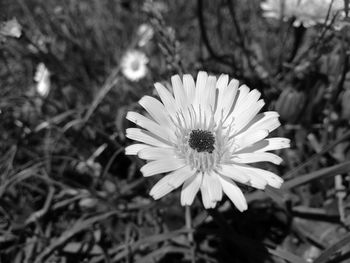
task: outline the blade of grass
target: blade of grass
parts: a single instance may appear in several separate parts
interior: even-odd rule
[[[343,163],[332,166],[318,170],[318,171],[313,172],[294,178],[288,181],[283,184],[281,189],[283,190],[287,190],[306,184],[310,182],[318,179],[325,178],[339,174],[345,173],[350,171],[350,161],[348,161]]]
[[[314,260],[314,263],[322,263],[326,262],[331,258],[333,254],[341,249],[341,248],[350,243],[350,233],[337,242],[329,247],[319,255],[319,257]]]
[[[302,258],[293,254],[292,253],[285,250],[283,250],[279,248],[274,249],[268,248],[268,252],[271,254],[283,259],[287,260],[288,262],[295,263],[307,263],[307,261],[306,261]]]
[[[12,176],[7,180],[0,185],[0,199],[8,187],[33,176],[39,172],[39,166],[43,165],[40,162],[40,164],[30,167],[19,172]]]
[[[141,263],[154,262],[156,258],[157,260],[155,261],[159,261],[160,258],[165,255],[169,253],[180,253],[186,255],[184,254],[189,254],[191,253],[189,249],[188,248],[184,248],[172,246],[165,246],[167,247],[162,247],[148,254],[143,257],[140,257],[137,261],[136,259],[135,263]]]
[[[181,229],[167,233],[164,233],[158,234],[145,238],[139,240],[134,243],[130,244],[124,244],[117,246],[112,249],[108,251],[109,255],[117,254],[114,257],[112,262],[116,262],[119,260],[124,258],[127,254],[128,253],[132,252],[139,248],[139,246],[144,245],[149,246],[153,244],[161,242],[172,239],[173,238],[183,234],[186,234],[190,231],[187,228]],[[90,263],[95,263],[99,262],[104,259],[102,255],[91,260]]]
[[[34,263],[38,263],[45,262],[45,259],[58,248],[63,246],[64,245],[75,235],[84,230],[88,228],[93,224],[97,222],[102,221],[106,219],[111,216],[116,215],[120,213],[119,211],[112,211],[83,220],[79,220],[70,228],[63,232],[61,236],[50,244],[49,246],[45,248],[43,252],[40,253],[34,262]]]
[[[319,159],[322,155],[326,153],[338,144],[350,138],[350,131],[348,132],[347,132],[340,137],[335,140],[323,148],[320,152],[315,154],[308,159],[307,161],[297,167],[286,174],[285,173],[284,179],[286,179],[290,178],[295,175],[300,171],[306,167],[313,162]]]

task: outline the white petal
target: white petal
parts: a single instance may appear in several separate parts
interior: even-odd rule
[[[207,78],[208,80],[208,75],[206,72],[200,71],[197,76],[195,93],[194,106],[194,107],[197,111],[199,105],[202,105],[203,108],[203,100],[204,102],[203,96],[206,92],[205,90],[206,86]]]
[[[167,183],[168,179],[167,176],[171,175],[173,174],[168,174],[170,175],[165,176],[154,185],[150,192],[150,195],[156,200],[160,199],[161,198],[169,193],[175,189],[175,188]]]
[[[272,153],[262,152],[260,153],[250,153],[236,154],[232,157],[232,161],[239,163],[246,163],[265,162],[270,162],[278,165],[282,163],[283,159],[277,155]]]
[[[238,115],[236,116],[233,114],[231,114],[230,118],[234,117],[234,121],[235,125],[234,128],[236,132],[238,132],[246,126],[258,113],[263,107],[265,105],[264,101],[260,100],[253,105],[253,106],[242,112]]]
[[[221,183],[218,177],[219,177],[215,172],[211,172],[210,174],[209,172],[207,179],[208,177],[209,195],[212,202],[216,202],[221,201],[222,197],[222,188]]]
[[[175,75],[171,77],[171,81],[175,98],[175,101],[178,109],[180,109],[184,108],[188,105],[187,100],[187,99],[182,82],[179,76],[180,75]]]
[[[183,83],[184,89],[186,93],[187,97],[189,103],[193,103],[194,98],[195,94],[195,83],[193,78],[190,74],[186,74],[184,75],[183,76]]]
[[[171,93],[161,84],[159,83],[155,83],[154,85],[167,111],[171,116],[174,116],[176,112],[176,105],[175,100]]]
[[[222,185],[222,188],[225,193],[237,208],[238,210],[242,212],[248,208],[247,203],[245,198],[242,192],[238,186],[231,180],[220,176],[219,178]]]
[[[250,91],[250,89],[245,85],[243,85],[239,87],[239,91],[237,95],[237,103],[236,101],[234,111],[239,111],[242,106],[243,105],[245,104],[245,100]]]
[[[141,167],[140,171],[141,171],[144,177],[146,177],[162,173],[170,172],[181,168],[185,166],[186,165],[184,160],[182,159],[170,158],[166,158],[164,159],[152,161],[148,163]]]
[[[235,137],[235,144],[238,145],[239,149],[241,149],[249,146],[252,145],[257,142],[262,140],[267,137],[269,133],[268,130],[248,130],[247,132],[240,134],[239,135]]]
[[[228,86],[229,76],[226,74],[221,74],[216,84],[216,88],[220,91],[223,91]]]
[[[195,173],[196,172],[189,167],[190,166],[186,166],[173,172],[165,176],[160,180],[157,182],[155,186],[151,189],[150,194],[156,200],[160,198],[177,188],[181,185]]]
[[[222,107],[224,96],[224,92],[226,89],[228,84],[229,76],[226,74],[221,74],[216,84],[217,99],[216,103],[215,112],[215,118],[217,119],[221,117],[222,111]]]
[[[217,172],[221,175],[228,177],[240,183],[244,184],[248,184],[249,180],[250,180],[249,176],[246,175],[239,170],[237,169],[232,165],[221,165],[219,170]]]
[[[264,112],[257,115],[250,121],[244,129],[240,131],[240,133],[244,132],[250,129],[261,130],[267,130],[271,132],[280,126],[281,124],[278,119],[279,115],[277,112],[273,111],[268,111],[270,112]]]
[[[155,160],[169,158],[176,158],[177,155],[176,154],[175,150],[172,148],[167,148],[153,147],[149,147],[139,151],[138,154],[139,158],[147,160]]]
[[[268,151],[281,149],[290,147],[290,140],[286,138],[280,137],[276,137],[274,138],[264,139],[264,140],[257,142],[254,144],[250,146],[240,150],[235,153],[236,154],[254,152],[263,152]]]
[[[127,119],[141,127],[162,138],[166,140],[166,141],[170,141],[171,137],[168,131],[161,126],[155,122],[136,112],[131,111],[127,113],[126,118]],[[172,137],[175,137],[174,133]]]
[[[132,144],[134,145],[127,146],[125,149],[125,154],[128,155],[136,155],[143,149],[149,148],[151,147],[150,145],[142,144]]]
[[[207,105],[206,106],[209,110],[208,114],[215,111],[214,110],[215,103],[216,97],[216,77],[214,76],[209,76],[207,80],[205,90],[205,94],[202,94],[203,104],[203,105]]]
[[[184,182],[194,175],[197,171],[191,168],[191,167],[187,165],[182,168],[174,172],[173,173],[177,176],[171,176],[173,177],[169,178],[168,184],[169,184],[176,188],[183,184]]]
[[[217,105],[215,114],[215,118],[218,122],[221,118],[226,119],[227,115],[230,114],[233,109],[233,104],[235,104],[237,99],[236,97],[238,90],[239,85],[239,81],[235,79],[232,79],[229,84],[229,85],[224,88],[219,89],[219,92]],[[224,81],[223,79],[222,82]],[[224,84],[219,84],[222,85]]]
[[[248,93],[249,94],[245,96],[244,101],[245,102],[240,103],[238,107],[238,104],[237,107],[235,109],[237,115],[238,115],[243,112],[249,109],[257,103],[261,95],[261,94],[258,90],[254,89]]]
[[[213,201],[210,196],[209,189],[210,188],[209,181],[208,182],[209,175],[206,173],[204,173],[203,176],[201,187],[200,186],[202,199],[203,204],[206,209],[214,208],[216,205],[216,201]]]
[[[171,147],[168,142],[165,141],[160,138],[157,137],[148,131],[137,128],[130,128],[126,129],[126,137],[130,139],[138,141],[155,146],[162,147]]]
[[[164,106],[161,102],[154,98],[149,96],[143,96],[139,102],[139,103],[150,115],[153,119],[161,125],[166,127],[170,125],[171,123],[169,116],[166,111]]]
[[[202,175],[201,173],[197,173],[195,174],[187,180],[185,182],[182,187],[181,196],[181,206],[190,205],[193,203],[194,199],[198,192],[200,188],[202,181]]]
[[[238,165],[234,164],[236,165],[232,165],[235,169],[249,178],[249,180],[246,184],[258,189],[265,189],[266,185],[268,184],[267,180],[255,172],[255,171],[247,169],[241,165]]]
[[[240,164],[242,165],[235,165],[235,167],[243,170],[248,174],[255,178],[259,178],[257,177],[264,179],[268,184],[269,185],[276,188],[280,188],[283,182],[283,179],[277,175],[269,171],[253,167],[249,167],[251,166]]]

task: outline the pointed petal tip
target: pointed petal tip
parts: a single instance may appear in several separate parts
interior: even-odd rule
[[[180,79],[181,81],[180,75],[178,74],[174,74],[176,75],[171,76],[171,81],[174,81]]]
[[[274,188],[279,189],[281,188],[283,183],[284,183],[284,179],[278,176],[279,177],[273,178],[275,179],[273,183],[269,183],[268,185]]]
[[[145,101],[146,99],[147,101],[146,97],[147,99],[147,96],[143,96],[138,102],[138,105],[139,103],[142,107],[142,105]]]
[[[237,209],[241,212],[243,212],[247,210],[248,208],[248,206],[246,202],[245,204],[239,207],[236,206]]]

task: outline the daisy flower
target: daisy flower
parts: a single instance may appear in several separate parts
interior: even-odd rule
[[[264,12],[263,15],[268,18],[281,19],[288,20],[294,18],[295,20],[293,25],[297,27],[301,25],[308,27],[318,24],[326,23],[326,19],[329,11],[329,23],[334,17],[339,18],[344,16],[344,0],[267,0],[261,3],[261,7]]]
[[[148,59],[146,55],[142,52],[137,50],[131,50],[126,53],[123,57],[121,61],[121,65],[122,73],[123,73],[125,77],[132,81],[137,81],[143,78],[147,73],[147,67]]]
[[[271,111],[258,114],[264,105],[264,101],[260,99],[260,92],[256,90],[251,90],[245,85],[239,86],[239,82],[235,79],[229,80],[228,75],[221,75],[217,80],[215,76],[210,76],[205,72],[199,72],[195,83],[191,75],[185,74],[182,80],[177,74],[171,78],[174,96],[161,83],[156,83],[155,87],[161,101],[149,96],[144,96],[138,103],[148,112],[149,118],[136,112],[128,112],[126,118],[141,127],[126,129],[126,136],[130,139],[141,142],[127,147],[126,154],[131,155],[137,155],[142,159],[149,161],[140,170],[146,178],[158,174],[167,173],[151,190],[150,195],[155,199],[159,199],[182,185],[181,198],[181,205],[191,205],[199,190],[205,208],[214,208],[221,199],[224,192],[239,210],[243,211],[247,209],[247,202],[242,192],[236,183],[245,184],[262,190],[268,185],[279,188],[284,180],[272,172],[250,166],[250,163],[267,161],[277,164],[283,162],[280,157],[268,151],[289,147],[290,141],[285,138],[265,138],[279,126],[278,113]]]

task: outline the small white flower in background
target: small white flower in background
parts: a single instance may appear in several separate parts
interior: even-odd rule
[[[19,38],[21,35],[22,31],[22,27],[18,22],[16,18],[14,18],[10,20],[5,22],[1,22],[0,25],[0,36],[8,37],[12,37]]]
[[[38,64],[34,78],[34,79],[37,83],[36,88],[36,90],[39,95],[46,98],[50,91],[50,84],[51,86],[50,77],[50,73],[44,63],[40,63]]]
[[[128,112],[126,118],[141,127],[126,129],[126,136],[130,139],[141,142],[128,146],[125,150],[127,155],[136,155],[149,162],[140,169],[145,177],[168,172],[152,189],[150,195],[155,199],[159,199],[182,185],[181,198],[181,205],[191,205],[200,189],[203,202],[205,208],[213,208],[222,198],[224,192],[240,211],[247,210],[247,203],[242,192],[235,182],[246,184],[259,189],[263,189],[268,185],[277,188],[281,187],[283,179],[271,172],[262,169],[251,167],[250,163],[267,161],[277,164],[283,162],[280,157],[268,151],[290,147],[290,140],[285,138],[265,138],[280,125],[278,113],[271,111],[258,114],[264,105],[264,101],[260,99],[260,92],[256,90],[250,90],[245,84],[239,87],[239,83],[235,78],[230,81],[228,75],[221,75],[217,80],[215,76],[210,76],[205,72],[199,72],[196,83],[191,75],[185,74],[182,80],[177,74],[171,78],[174,96],[162,85],[156,82],[155,87],[162,102],[150,96],[144,96],[138,103],[149,113],[150,119],[136,112]]]
[[[141,24],[138,29],[137,32],[137,36],[139,40],[138,41],[138,45],[141,47],[145,46],[152,38],[154,34],[154,30],[153,29],[150,25],[146,24]]]
[[[147,65],[148,61],[149,61],[147,57],[143,52],[136,50],[131,50],[126,53],[123,57],[121,61],[121,66],[122,72],[126,78],[127,78],[132,81],[137,81],[145,77],[147,73]]]
[[[317,24],[322,24],[326,22],[327,14],[329,13],[327,22],[331,22],[334,17],[336,17],[336,22],[340,18],[344,17],[344,0],[266,0],[261,3],[261,7],[263,11],[263,15],[267,18],[270,18],[288,20],[292,18],[295,19],[293,25],[297,27],[298,26],[303,25],[304,27],[308,27],[313,26]]]

